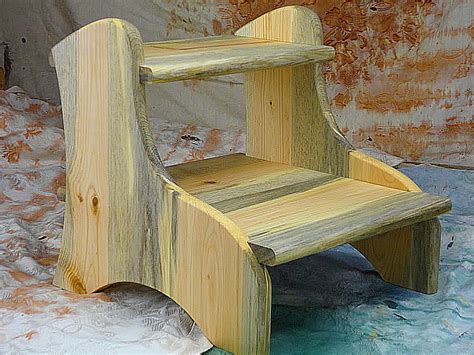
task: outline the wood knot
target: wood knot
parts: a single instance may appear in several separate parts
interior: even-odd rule
[[[77,195],[79,202],[83,202],[83,198],[81,194],[82,193],[78,193]]]
[[[98,204],[99,206],[99,200],[97,196],[94,196],[92,199],[92,211],[95,216],[97,214],[99,209]]]

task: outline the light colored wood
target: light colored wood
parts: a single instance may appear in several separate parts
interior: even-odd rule
[[[438,275],[441,232],[438,219],[434,217],[432,220],[426,221],[394,230],[369,239],[353,242],[352,245],[362,253],[373,265],[385,281],[421,292],[431,294],[436,292],[438,287]],[[404,174],[359,151],[350,151],[349,156],[349,176],[358,180],[411,192],[420,192],[420,188]]]
[[[416,222],[428,220],[450,209],[450,199],[434,196],[420,192],[409,192],[287,165],[248,157],[242,154],[238,154],[183,164],[168,169],[178,185],[225,214],[248,235],[250,244],[260,263],[272,266],[281,264],[343,244],[376,235],[382,232],[397,229]]]
[[[249,157],[243,154],[233,154],[220,157],[186,163],[168,167],[168,171],[180,187],[210,204],[217,202],[239,198],[247,201],[250,195],[263,192],[274,191],[277,195],[280,190],[304,184],[306,189],[339,178],[329,174]]]
[[[334,174],[347,177],[349,144],[337,127],[330,111],[320,62],[295,67],[266,70],[246,74],[245,83],[247,114],[247,155],[255,157]],[[239,29],[235,34],[242,36],[317,46],[321,45],[323,36],[320,21],[316,14],[307,8],[296,6],[288,6],[269,12]]]
[[[441,228],[438,219],[435,218],[430,220],[422,222],[386,233],[380,235],[376,237],[358,241],[352,244],[357,249],[369,260],[385,281],[407,288],[428,294],[436,293],[438,289],[438,282]]]
[[[143,44],[137,29],[122,20],[108,19],[95,22],[72,34],[52,49],[60,87],[66,137],[66,202],[63,238],[54,284],[77,293],[91,293],[118,282],[135,282],[157,289],[172,298],[186,310],[215,345],[238,354],[264,354],[269,352],[271,284],[265,264],[274,265],[296,259],[349,241],[368,258],[387,281],[427,293],[436,291],[439,250],[439,223],[434,217],[450,208],[450,200],[425,194],[404,175],[354,150],[339,131],[330,110],[325,90],[321,64],[307,62],[327,59],[334,52],[323,47],[321,25],[316,15],[306,8],[291,6],[273,11],[249,23],[237,32],[240,36]],[[144,80],[174,80],[273,67],[246,75],[248,129],[248,156],[237,155],[172,167],[168,171],[164,168],[153,140],[146,110]],[[151,64],[151,77],[143,76],[146,61]],[[291,65],[287,68],[274,68],[281,65]]]
[[[120,20],[107,19],[93,23],[74,33],[52,49],[60,86],[66,135],[67,181],[65,222],[60,256],[53,284],[74,292],[90,293],[117,282],[134,282],[152,287],[171,297],[190,314],[213,344],[242,355],[268,353],[271,301],[270,282],[266,269],[258,263],[249,246],[245,234],[231,221],[221,213],[181,189],[167,178],[153,142],[147,117],[143,86],[139,83],[139,64],[144,60],[140,36],[134,27]]]
[[[314,212],[324,211],[316,218],[300,213],[295,214],[290,210],[278,208],[278,216],[263,213],[260,218],[270,218],[267,223],[253,221],[247,222],[250,217],[263,211],[267,212],[275,208],[269,203],[256,209],[250,208],[235,214],[227,214],[230,218],[246,232],[251,236],[249,242],[255,254],[261,263],[272,266],[281,264],[330,249],[339,245],[353,242],[420,221],[435,217],[450,210],[450,201],[422,193],[406,193],[372,199],[362,202],[354,198],[348,198],[345,203],[340,203],[343,198],[342,191],[353,191],[354,186],[349,185],[349,189],[335,190],[339,186],[328,186],[328,191],[307,191],[305,196],[289,200],[284,199],[272,201],[276,204],[287,203],[293,210],[299,208]],[[326,197],[325,203],[321,203],[321,209],[313,209],[309,207],[321,200]],[[353,208],[344,208],[348,204],[353,204]],[[245,221],[245,229],[239,221]],[[364,197],[373,194],[365,192]],[[331,212],[325,214],[326,209]]]
[[[247,118],[247,154],[251,156],[321,171],[407,191],[421,191],[409,178],[380,162],[354,150],[339,130],[330,109],[325,87],[321,64],[308,64],[299,67],[275,69],[246,74]],[[249,37],[318,45],[322,44],[322,34],[321,25],[316,15],[306,8],[290,6],[278,9],[264,15],[240,29],[236,34]],[[401,277],[394,277],[388,275],[407,274],[395,264],[383,265],[375,255],[394,253],[396,252],[386,244],[375,243],[373,248],[362,247],[362,243],[353,243],[379,270],[382,277],[387,281],[423,292],[434,292],[436,275],[433,274],[435,259],[429,257],[425,261],[426,268],[410,268],[413,280],[431,280],[431,285],[400,282]],[[400,251],[406,255],[414,255],[413,244],[398,242],[398,239],[410,238],[416,231],[426,242],[426,247],[431,249],[431,254],[438,255],[440,250],[435,250],[439,244],[429,242],[433,238],[440,238],[439,229],[435,228],[437,221],[424,223],[407,233],[405,229],[390,232],[381,236],[396,239],[396,243],[410,246]],[[383,270],[391,269],[389,274]]]
[[[406,191],[416,192],[420,192],[421,190],[414,182],[402,173],[378,160],[367,155],[359,151],[349,151],[349,177],[358,180],[371,183]]]
[[[290,65],[299,65],[311,62],[320,62],[334,58],[334,49],[328,46],[318,45],[296,44],[274,41],[234,36],[223,36],[163,42],[146,43],[144,47],[145,61],[141,68],[141,77],[144,82],[151,83],[169,82],[179,80],[193,79],[259,70]]]

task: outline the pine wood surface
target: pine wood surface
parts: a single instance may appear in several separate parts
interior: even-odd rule
[[[353,242],[352,245],[362,253],[373,265],[385,281],[421,292],[431,294],[436,292],[438,288],[439,262],[441,231],[438,218],[433,219],[393,230],[368,239]],[[421,192],[420,188],[404,174],[359,151],[350,151],[349,156],[349,177],[374,184],[391,187],[410,192]]]
[[[118,282],[134,282],[157,289],[172,298],[188,312],[213,344],[236,353],[257,354],[268,352],[271,296],[269,279],[266,269],[259,264],[248,245],[245,234],[223,214],[189,194],[169,180],[155,147],[146,113],[144,86],[139,81],[139,64],[144,60],[140,35],[134,27],[121,20],[107,19],[90,24],[68,37],[52,49],[60,86],[66,136],[66,208],[61,251],[53,284],[77,293],[91,293]]]
[[[330,111],[322,71],[322,63],[310,63],[305,65],[265,70],[245,74],[245,86],[247,113],[247,155],[263,159],[330,173],[341,176],[348,176],[348,151],[352,148],[337,127]],[[291,6],[278,9],[265,14],[236,31],[236,35],[257,38],[317,46],[322,45],[323,34],[319,18],[309,9],[297,6]]]
[[[438,217],[429,220],[401,228],[367,239],[352,243],[372,264],[385,281],[410,289],[427,294],[432,294],[438,292],[438,287],[441,229]]]
[[[77,293],[91,293],[118,282],[135,282],[155,288],[172,298],[190,314],[213,344],[239,354],[264,354],[269,352],[271,284],[265,264],[276,265],[350,241],[368,258],[386,281],[427,293],[436,292],[440,229],[435,216],[450,209],[450,200],[423,193],[410,179],[382,163],[354,150],[338,129],[329,107],[320,63],[307,63],[325,59],[332,52],[322,47],[322,30],[318,17],[305,7],[289,6],[268,13],[246,25],[237,34],[241,37],[204,39],[144,45],[136,28],[124,21],[115,19],[100,20],[77,31],[55,46],[52,51],[60,87],[66,138],[66,201],[63,237],[54,284]],[[232,156],[187,164],[165,169],[158,154],[147,117],[143,68],[154,59],[158,63],[176,63],[163,77],[180,79],[227,73],[231,70],[256,70],[246,75],[248,135],[247,156]]]
[[[402,190],[414,192],[420,192],[421,190],[415,183],[402,173],[378,160],[367,155],[362,152],[353,150],[349,152],[349,177],[358,180]]]
[[[317,62],[334,59],[334,49],[330,46],[298,44],[234,36],[217,36],[211,37],[161,42],[144,43],[145,62],[141,67],[141,77],[144,82],[151,83],[167,82],[179,80],[193,79],[259,70],[291,65],[299,65],[310,62]]]
[[[179,186],[224,213],[248,235],[250,244],[260,263],[273,266],[284,263],[346,243],[366,238],[421,221],[430,219],[450,209],[450,199],[434,196],[420,192],[409,192],[336,176],[329,174],[248,157],[243,154],[236,154],[206,160],[177,165],[168,170]]]

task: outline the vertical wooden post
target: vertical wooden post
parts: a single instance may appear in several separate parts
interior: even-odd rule
[[[263,159],[330,173],[342,176],[348,176],[348,152],[350,145],[339,131],[332,117],[327,99],[322,71],[322,63],[312,63],[304,65],[253,72],[245,75],[245,84],[247,115],[247,155]],[[303,44],[322,45],[322,31],[319,19],[315,13],[306,8],[298,6],[289,6],[272,11],[254,20],[237,31],[236,35]]]

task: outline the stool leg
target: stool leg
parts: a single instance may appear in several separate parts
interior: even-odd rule
[[[439,221],[436,218],[431,220],[423,222],[353,243],[351,244],[362,253],[372,264],[384,280],[390,283],[427,294],[437,293],[438,285],[439,262],[440,248],[440,239],[441,233]]]

